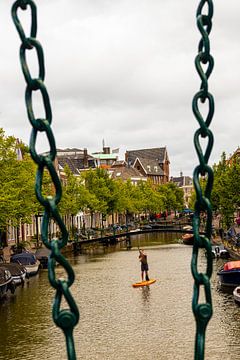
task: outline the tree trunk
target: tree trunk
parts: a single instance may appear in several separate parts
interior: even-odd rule
[[[38,215],[35,215],[36,227],[36,245],[37,249],[39,246],[39,232],[38,219]]]
[[[92,229],[93,225],[93,212],[91,212],[91,221],[90,226]]]

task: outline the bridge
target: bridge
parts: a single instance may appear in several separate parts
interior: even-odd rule
[[[152,225],[146,225],[139,228],[124,231],[120,230],[116,230],[111,233],[104,234],[104,232],[100,230],[100,236],[89,236],[85,238],[78,238],[73,241],[73,246],[76,250],[81,248],[81,245],[93,243],[111,244],[115,244],[118,242],[123,241],[130,242],[132,236],[151,233],[162,232],[177,233],[184,234],[189,233],[193,233],[193,229],[186,229],[185,226],[192,226],[188,223],[175,223],[163,222],[165,223],[160,223]],[[200,232],[200,234],[204,234],[204,232]]]

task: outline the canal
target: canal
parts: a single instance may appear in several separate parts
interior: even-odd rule
[[[87,254],[68,257],[76,273],[76,280],[71,289],[80,309],[80,321],[75,330],[75,340],[78,359],[91,360],[134,360],[139,359],[150,360],[159,359],[164,360],[193,359],[195,324],[191,308],[192,290],[193,281],[190,271],[190,265],[192,248],[179,243],[175,234],[152,234],[135,236],[132,241],[132,249],[127,251],[123,243],[115,248],[90,248]],[[14,295],[10,295],[0,303],[0,360],[66,359],[65,343],[62,332],[53,323],[51,315],[51,305],[54,292],[48,283],[47,272],[42,270],[37,276],[32,278],[23,288],[18,288]],[[221,260],[214,260],[214,268],[212,280],[212,290],[214,313],[207,330],[206,351],[206,359],[217,360],[235,360],[240,358],[240,309],[234,302],[231,294],[224,293],[218,288],[217,269],[222,265]],[[140,280],[140,265],[138,259],[138,246],[144,247],[148,255],[150,277],[156,278],[157,282],[148,288],[133,288],[131,284]],[[199,269],[205,269],[205,254],[200,252]],[[64,275],[62,268],[56,270],[59,277]]]

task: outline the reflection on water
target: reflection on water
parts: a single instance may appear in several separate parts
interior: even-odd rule
[[[150,286],[146,286],[141,289],[142,293],[143,304],[147,304],[145,303],[149,302],[150,298]]]
[[[193,359],[195,325],[191,307],[193,281],[190,271],[191,247],[181,245],[173,234],[151,234],[145,237],[136,235],[132,241],[133,250],[127,251],[122,243],[117,250],[100,248],[97,255],[80,255],[69,258],[77,276],[72,290],[80,310],[80,321],[75,331],[75,340],[78,359],[90,360],[156,359],[167,360]],[[54,292],[48,284],[47,272],[43,271],[36,277],[32,278],[24,288],[18,288],[16,294],[0,304],[0,360],[66,359],[66,353],[64,339],[61,331],[53,324],[51,316],[51,305]],[[240,308],[235,305],[232,295],[223,292],[218,288],[217,270],[222,264],[215,261],[212,282],[214,313],[207,330],[206,359],[216,360],[218,359],[231,360],[240,358],[239,338],[240,334]],[[131,284],[141,279],[140,265],[138,259],[137,246],[146,247],[149,262],[150,276],[158,280],[148,287],[134,289]],[[206,261],[204,253],[200,253],[199,268],[205,269]],[[56,269],[58,277],[64,271]]]

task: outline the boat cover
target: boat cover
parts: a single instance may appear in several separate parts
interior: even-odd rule
[[[19,263],[23,265],[34,265],[36,262],[37,261],[35,255],[31,253],[24,253],[26,252],[22,253],[11,256],[11,262]]]
[[[2,267],[8,269],[10,272],[12,276],[19,276],[23,274],[24,273],[26,273],[26,270],[23,265],[21,265],[17,263],[2,263],[4,264],[0,264],[0,270]]]
[[[240,269],[240,261],[236,260],[238,261],[232,261],[228,262],[225,264],[224,265],[224,270]]]

